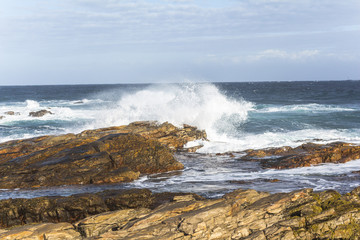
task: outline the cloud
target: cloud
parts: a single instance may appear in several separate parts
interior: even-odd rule
[[[320,50],[310,50],[292,51],[288,51],[277,49],[267,49],[267,50],[256,52],[258,53],[248,54],[226,55],[210,54],[206,54],[203,58],[198,59],[198,63],[202,63],[209,62],[207,63],[226,64],[233,64],[238,65],[250,63],[255,63],[263,61],[272,60],[284,60],[296,62],[297,61],[304,61],[318,56],[322,56]],[[323,57],[334,57],[334,55],[325,54]]]
[[[252,56],[247,56],[248,61],[258,61],[266,59],[277,59],[296,60],[301,60],[309,58],[316,56],[318,56],[320,52],[319,50],[305,50],[294,52],[288,52],[283,50],[275,49],[270,49],[263,51],[256,54]]]

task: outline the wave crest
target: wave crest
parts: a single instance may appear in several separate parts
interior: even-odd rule
[[[243,100],[234,100],[221,93],[217,87],[211,84],[188,84],[170,85],[166,84],[164,85],[155,85],[131,94],[126,94],[122,96],[112,108],[102,113],[97,122],[97,126],[121,125],[140,120],[155,120],[161,122],[168,121],[179,126],[186,123],[207,131],[209,136],[218,132],[228,131],[233,128],[235,123],[238,124],[246,120],[248,116],[248,111],[253,110],[254,104]]]

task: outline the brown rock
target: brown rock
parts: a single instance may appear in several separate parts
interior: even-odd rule
[[[170,150],[155,140],[145,138],[141,136],[132,134],[111,134],[93,142],[84,144],[77,147],[65,149],[58,151],[58,149],[48,149],[32,153],[28,155],[16,158],[0,165],[0,188],[7,188],[49,186],[79,184],[105,183],[131,181],[139,177],[139,173],[151,173],[168,171],[182,169],[183,165],[175,160]]]
[[[192,201],[205,199],[195,194],[183,193],[160,193],[152,194],[148,189],[130,189],[128,190],[109,190],[98,193],[78,194],[67,197],[58,196],[56,197],[41,197],[30,199],[12,199],[0,200],[0,228],[5,228],[14,226],[34,223],[49,222],[55,223],[60,222],[68,222],[73,223],[86,217],[101,213],[123,209],[138,209],[142,208],[151,209],[166,203],[176,201]]]
[[[106,191],[94,194],[79,194],[68,197],[41,197],[30,199],[14,199],[0,200],[0,227],[10,227],[16,225],[20,225],[32,223],[47,222],[69,222],[71,223],[92,215],[104,212],[122,209],[134,208],[138,208],[142,207],[149,208],[155,203],[155,198],[149,190],[145,189],[132,189],[130,190],[118,190]]]
[[[349,143],[336,142],[324,145],[318,144],[308,143],[295,148],[287,147],[263,149],[261,150],[247,150],[247,155],[241,158],[242,160],[251,161],[258,161],[263,167],[281,169],[289,168],[304,167],[325,163],[343,163],[360,158],[360,146],[351,144]]]
[[[185,201],[166,203],[149,212],[145,210],[132,211],[133,215],[129,216],[129,212],[120,212],[114,215],[110,214],[101,220],[102,215],[95,222],[96,216],[80,221],[77,226],[86,227],[83,236],[89,237],[94,236],[98,239],[330,239],[335,233],[338,239],[358,239],[360,235],[359,229],[360,217],[360,201],[350,203],[346,200],[349,195],[342,196],[333,191],[314,194],[310,188],[305,190],[270,195],[252,190],[238,190],[225,195],[222,199],[193,201]],[[121,220],[114,220],[116,227],[110,230],[112,221],[107,219],[117,219],[117,215]]]
[[[54,114],[50,111],[46,110],[39,110],[41,111],[31,112],[30,111],[29,116],[34,117],[41,117],[47,114]]]
[[[14,158],[30,154],[38,151],[45,150],[47,151],[49,155],[65,149],[76,147],[84,144],[89,143],[111,134],[118,134],[120,133],[127,134],[131,133],[140,135],[148,139],[157,139],[164,145],[174,150],[181,149],[187,142],[199,139],[203,139],[206,140],[206,133],[195,128],[177,128],[168,123],[161,124],[154,122],[136,122],[125,126],[113,127],[91,130],[86,130],[79,134],[68,134],[56,136],[44,136],[33,138],[20,140],[16,140],[3,143],[0,144],[0,163],[5,162]]]
[[[131,181],[138,178],[140,173],[155,173],[182,169],[183,165],[175,160],[169,148],[178,149],[191,140],[207,138],[205,132],[200,131],[193,127],[187,126],[183,128],[177,128],[168,123],[158,124],[151,122],[137,122],[126,126],[108,128],[85,131],[77,135],[71,134],[56,136],[45,136],[29,139],[11,141],[0,144],[0,188],[32,187],[77,184],[92,184],[111,183]]]
[[[180,200],[165,203],[152,210],[148,208],[127,209],[104,213],[88,217],[75,223],[76,228],[84,238],[99,239],[212,239],[265,239],[269,240],[278,239],[360,239],[360,201],[357,189],[345,195],[341,195],[334,191],[327,191],[315,194],[311,189],[300,190],[289,193],[270,194],[251,190],[239,190],[226,194],[223,198],[208,200],[197,200],[188,195],[174,198]],[[9,236],[15,232],[24,236],[29,236],[34,230],[26,228],[16,228],[1,234]]]
[[[61,239],[66,240],[78,240],[82,239],[80,233],[75,230],[74,226],[69,223],[59,223],[55,224],[51,223],[42,223],[44,224],[29,225],[18,228],[13,229],[4,233],[0,233],[0,239],[18,240],[23,239],[31,239],[38,240],[42,239],[53,240]]]

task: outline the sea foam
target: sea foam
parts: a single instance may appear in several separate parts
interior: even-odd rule
[[[171,85],[166,84],[152,86],[134,93],[124,95],[109,109],[102,111],[95,123],[95,127],[100,127],[127,124],[131,122],[143,120],[163,122],[167,121],[181,127],[184,124],[189,124],[206,130],[210,139],[216,139],[219,133],[233,130],[234,123],[239,124],[247,119],[249,111],[253,109],[254,104],[241,99],[235,100],[228,97],[224,94],[215,86],[211,84],[185,84]]]

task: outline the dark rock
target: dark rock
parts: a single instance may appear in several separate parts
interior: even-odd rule
[[[0,120],[6,117],[4,117],[4,116],[0,116]]]
[[[152,194],[150,190],[146,189],[131,189],[127,190],[107,190],[99,193],[85,194],[78,194],[67,197],[41,197],[30,199],[14,199],[0,200],[0,228],[7,228],[13,226],[34,223],[42,223],[49,222],[53,223],[60,222],[68,222],[73,223],[89,216],[105,212],[123,209],[128,209],[147,208],[152,209],[160,205],[173,201],[174,197],[179,196],[189,195],[189,193],[162,193]],[[195,194],[190,194],[197,200],[203,200],[203,198]]]
[[[341,142],[335,142],[333,143],[323,145],[319,144],[307,143],[295,148],[287,147],[263,149],[259,150],[248,150],[246,155],[240,159],[244,160],[260,162],[263,167],[268,168],[284,169],[288,168],[305,167],[325,163],[343,163],[360,158],[360,146]]]
[[[31,223],[48,222],[68,222],[72,223],[88,216],[108,211],[123,209],[144,207],[148,208],[154,203],[154,198],[149,190],[145,189],[132,189],[130,190],[118,190],[106,191],[94,194],[79,194],[68,197],[42,197],[30,199],[16,199],[0,200],[0,227],[5,228],[16,225],[22,225]]]
[[[228,181],[229,183],[236,184],[251,184],[255,182],[271,182],[271,183],[275,182],[279,182],[281,180],[277,179],[270,179],[260,178],[256,178],[258,179],[246,180],[232,180]]]
[[[89,196],[81,195],[63,198],[61,208],[57,202],[52,209],[58,209],[55,215],[52,211],[47,211],[53,202],[39,199],[31,204],[22,203],[20,209],[31,209],[29,215],[27,210],[20,211],[16,208],[0,207],[3,218],[2,224],[10,215],[12,219],[17,217],[30,222],[34,219],[39,220],[35,217],[38,213],[46,219],[50,219],[50,216],[62,216],[72,222],[77,220],[76,215],[90,215],[100,209],[109,207],[104,199],[114,196],[122,196],[127,199],[143,199],[144,203],[135,204],[138,208],[130,209],[126,208],[131,202],[125,199],[125,209],[93,215],[74,223],[75,229],[83,238],[100,239],[200,239],[297,239],[360,239],[360,203],[359,190],[357,189],[347,194],[341,195],[335,191],[313,192],[311,188],[285,193],[270,194],[253,190],[245,190],[239,189],[225,195],[221,198],[208,200],[196,199],[196,195],[187,194],[173,197],[167,193],[162,195],[161,199],[174,199],[166,201],[154,209],[148,208],[149,204],[157,198],[146,190],[137,190],[133,193],[129,192],[124,194],[105,192]],[[40,229],[45,225],[27,225],[19,228],[14,228],[0,232],[0,239],[11,239],[15,236],[33,236],[38,233],[42,233],[41,237],[48,236]],[[79,237],[71,226],[61,223],[52,225],[46,234],[57,236],[70,236],[64,239],[73,239]],[[60,226],[66,226],[65,230],[61,230]],[[116,207],[119,201],[115,204],[110,204]]]
[[[41,117],[47,114],[54,114],[50,111],[46,110],[39,110],[41,111],[31,112],[30,111],[29,116],[34,117]]]

